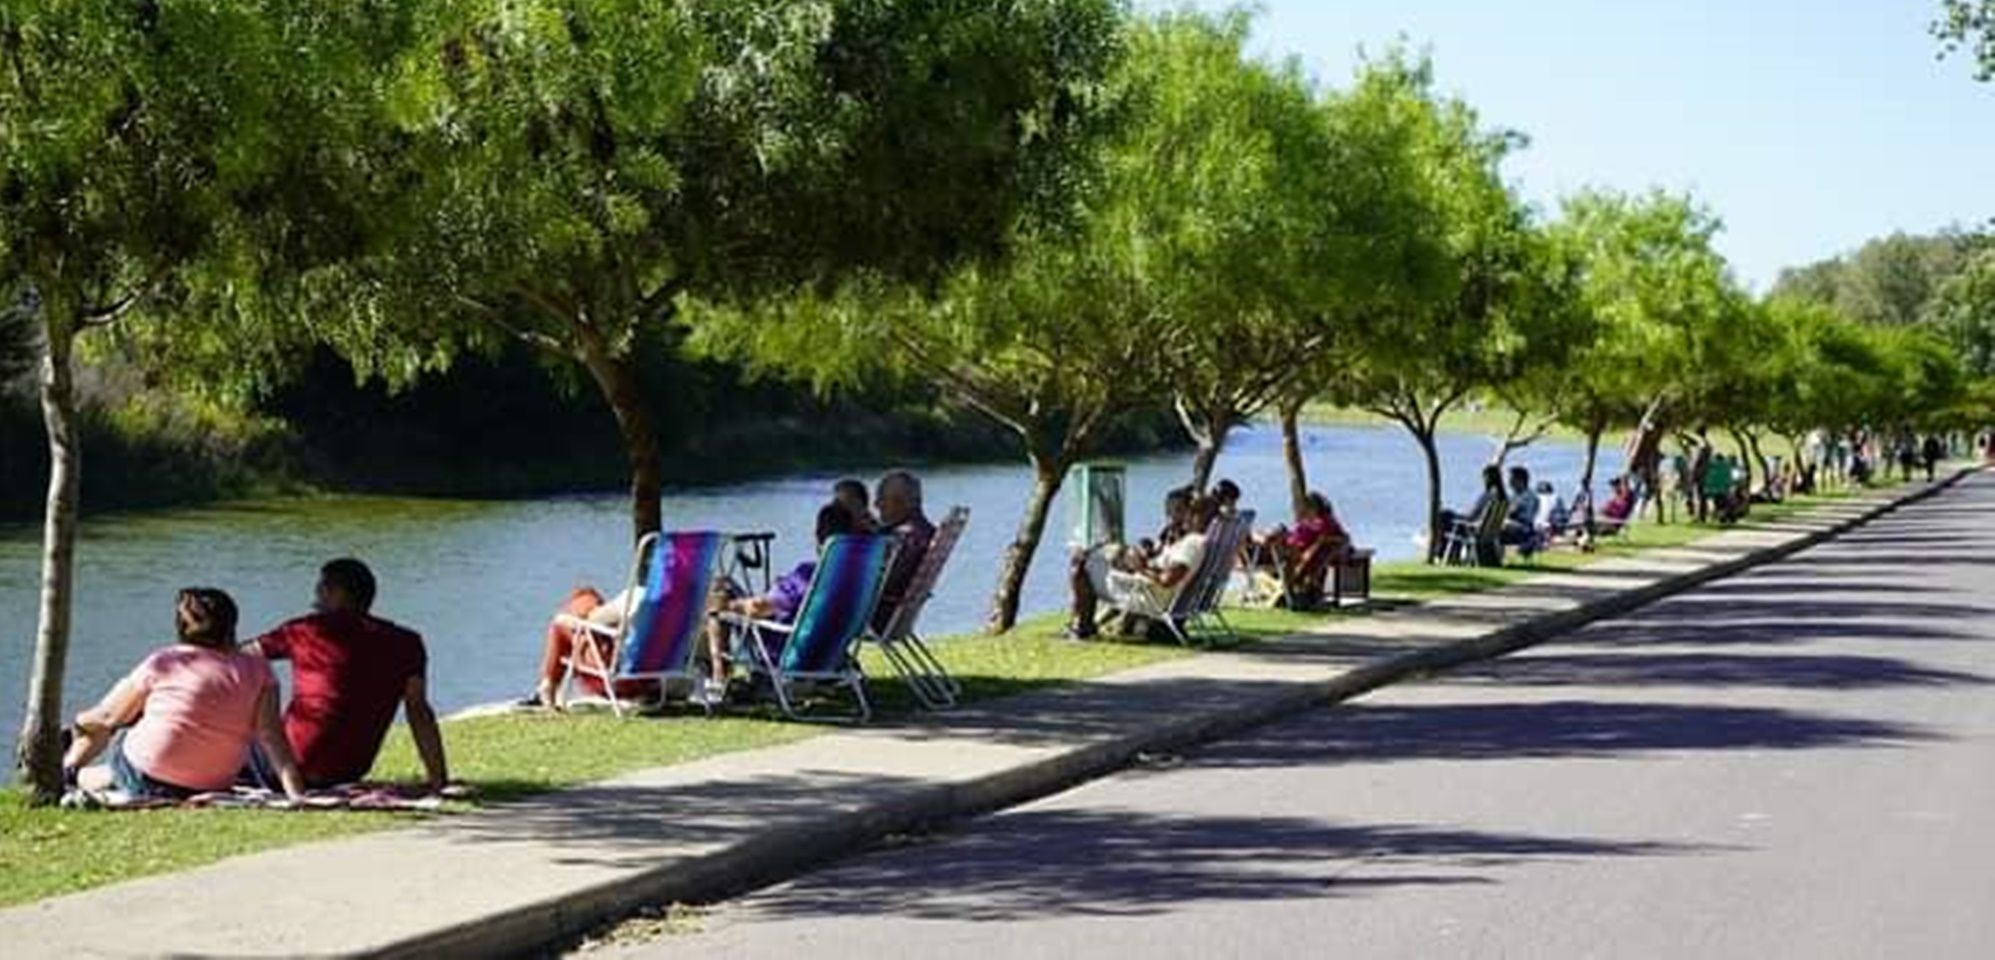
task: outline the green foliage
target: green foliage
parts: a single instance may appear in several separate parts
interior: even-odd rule
[[[1935,36],[1941,40],[1943,52],[1949,54],[1964,50],[1974,63],[1977,79],[1984,81],[1995,80],[1995,0],[1942,0],[1941,16],[1931,25]]]
[[[1931,322],[1949,339],[1966,370],[1972,375],[1983,378],[1995,378],[1995,247],[1989,247],[1972,256],[1959,271],[1943,283],[1927,310]]]
[[[1930,300],[1950,276],[1957,272],[1980,239],[1970,235],[1946,234],[1916,236],[1897,233],[1868,242],[1851,254],[1783,272],[1776,284],[1775,294],[1804,296],[1831,304],[1856,321],[1881,325],[1907,325],[1924,321]]]
[[[1600,323],[1597,335],[1582,345],[1572,366],[1574,380],[1562,410],[1569,423],[1585,428],[1635,423],[1654,408],[1683,424],[1708,419],[1719,401],[1717,394],[1737,379],[1730,364],[1741,328],[1738,299],[1712,241],[1722,226],[1715,216],[1688,198],[1657,192],[1637,196],[1589,190],[1568,198],[1555,232],[1559,242],[1580,262],[1583,304]]]
[[[1524,295],[1534,272],[1527,214],[1501,176],[1500,163],[1523,141],[1511,132],[1485,129],[1469,105],[1434,94],[1429,66],[1395,57],[1367,66],[1359,84],[1377,83],[1393,101],[1388,109],[1393,125],[1385,140],[1406,150],[1414,205],[1407,229],[1419,231],[1408,245],[1420,251],[1411,285],[1385,291],[1380,300],[1391,307],[1373,312],[1354,346],[1339,398],[1368,407],[1425,431],[1440,414],[1474,392],[1488,388],[1508,372],[1512,359],[1530,350],[1523,336],[1530,311]]]

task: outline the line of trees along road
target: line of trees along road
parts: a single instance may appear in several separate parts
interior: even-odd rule
[[[992,627],[1014,624],[1025,573],[1066,473],[1134,412],[1172,407],[1196,449],[1193,482],[1205,483],[1230,427],[1273,410],[1290,440],[1301,404],[1323,396],[1386,413],[1428,451],[1430,509],[1439,510],[1435,423],[1467,401],[1497,398],[1519,413],[1506,453],[1559,421],[1598,437],[1618,427],[1754,431],[1965,425],[1987,417],[1988,392],[1925,327],[1877,329],[1810,302],[1751,298],[1710,248],[1717,219],[1686,196],[1584,193],[1550,218],[1520,202],[1501,165],[1525,140],[1434,89],[1427,63],[1396,53],[1367,64],[1343,88],[1244,54],[1246,15],[1133,14],[1115,0],[513,0],[365,0],[326,6],[263,0],[18,0],[0,10],[0,294],[34,335],[50,463],[41,602],[20,764],[38,799],[54,797],[77,514],[76,364],[103,353],[223,401],[267,394],[320,347],[397,386],[519,343],[601,395],[629,463],[633,535],[660,528],[661,442],[639,353],[662,344],[835,391],[855,384],[918,383],[1015,435],[1038,480],[994,594]],[[1295,497],[1308,487],[1298,453],[1289,458]],[[1988,283],[1961,294],[1971,312]]]

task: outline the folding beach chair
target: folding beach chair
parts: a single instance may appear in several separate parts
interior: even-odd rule
[[[1444,564],[1460,566],[1502,566],[1501,534],[1508,510],[1507,502],[1492,500],[1477,517],[1459,519],[1446,531],[1442,554]]]
[[[863,722],[872,716],[863,674],[856,656],[856,645],[869,628],[897,544],[892,536],[838,535],[827,540],[793,622],[781,623],[724,612],[716,616],[732,630],[736,663],[746,663],[751,676],[768,676],[782,712],[793,720],[803,720],[798,701],[800,687],[818,685],[849,689],[855,699],[857,719]]]
[[[883,630],[868,636],[891,666],[900,674],[919,702],[928,709],[942,709],[954,706],[961,694],[961,687],[915,630],[918,620],[967,524],[970,510],[963,505],[951,509],[937,528],[928,548],[912,577],[902,600],[892,612]]]
[[[615,691],[619,681],[658,680],[662,686],[669,680],[684,679],[696,684],[702,676],[693,659],[704,634],[709,595],[727,537],[715,531],[648,534],[638,543],[629,584],[644,584],[642,598],[620,620],[620,626],[612,629],[583,618],[565,615],[555,618],[560,625],[611,641],[606,655],[596,643],[578,643],[568,659],[561,689],[563,700],[576,675],[602,680],[612,711],[622,717],[626,707]]]
[[[1198,567],[1167,597],[1160,598],[1154,590],[1135,590],[1109,600],[1115,608],[1126,614],[1142,617],[1159,623],[1184,646],[1193,646],[1196,642],[1237,641],[1237,635],[1220,612],[1220,604],[1241,544],[1255,517],[1254,511],[1241,511],[1235,516],[1215,518],[1208,527],[1206,544]]]

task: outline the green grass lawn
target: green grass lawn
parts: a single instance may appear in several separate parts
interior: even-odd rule
[[[117,814],[28,808],[19,792],[0,791],[0,905],[26,902],[137,877],[184,869],[244,853],[381,829],[410,821],[408,814],[167,810]],[[633,769],[680,763],[724,753],[793,742],[825,732],[822,727],[779,722],[760,714],[707,719],[687,714],[632,720],[580,713],[566,716],[531,714],[474,717],[446,722],[445,736],[455,777],[474,786],[483,802],[497,802],[600,779]],[[1079,643],[1061,639],[1058,615],[1029,619],[1009,635],[956,637],[935,645],[972,700],[1033,691],[1194,654],[1175,645],[1103,641]],[[1419,600],[1497,587],[1548,572],[1693,541],[1721,529],[1712,525],[1643,523],[1589,555],[1567,550],[1542,554],[1533,564],[1492,569],[1435,567],[1417,563],[1382,563],[1374,572],[1374,594],[1383,598]],[[1293,633],[1321,624],[1326,614],[1243,608],[1227,614],[1246,642]],[[374,774],[382,780],[416,781],[421,771],[405,732],[392,735]],[[910,709],[912,699],[875,652],[868,651],[867,668],[882,712]],[[1832,494],[1755,508],[1747,524],[1771,522],[1848,495]]]

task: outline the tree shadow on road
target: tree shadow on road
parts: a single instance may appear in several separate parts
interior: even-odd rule
[[[1774,708],[1670,703],[1574,700],[1520,703],[1461,703],[1414,705],[1356,703],[1311,715],[1307,731],[1285,723],[1191,760],[1198,767],[1247,768],[1439,759],[1489,760],[1607,757],[1664,751],[1793,750],[1835,747],[1886,747],[1942,739],[1939,733],[1911,725]]]
[[[1239,902],[1353,896],[1392,888],[1496,883],[1496,869],[1533,860],[1684,855],[1718,848],[1664,842],[1552,837],[1391,824],[1350,825],[1290,817],[1166,816],[1119,809],[1031,809],[1001,816],[960,835],[943,835],[919,849],[882,851],[758,898],[753,912],[774,917],[845,916],[857,908],[903,918],[968,921],[999,921],[1066,916],[1128,917],[1166,913],[1201,901]]]
[[[1995,677],[1927,667],[1899,658],[1846,655],[1824,655],[1675,653],[1663,654],[1609,653],[1599,654],[1518,655],[1453,672],[1440,680],[1445,684],[1500,685],[1507,687],[1579,686],[1726,686],[1853,690],[1898,687],[1984,686],[1995,682]]]

